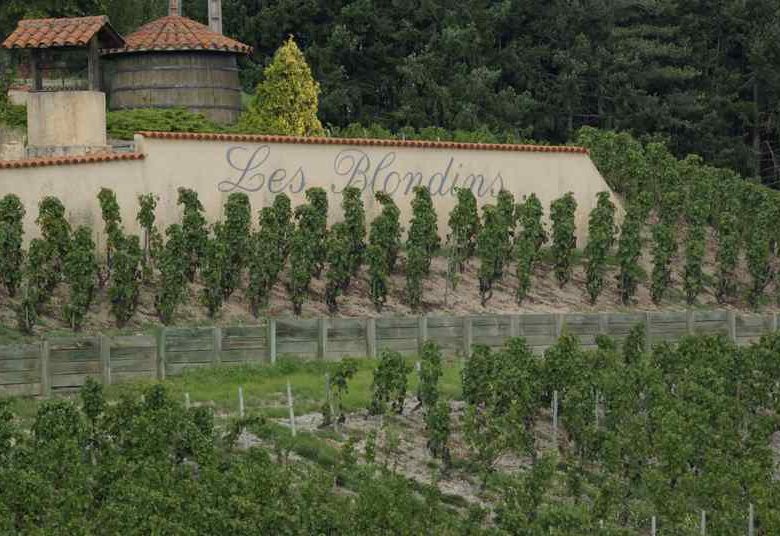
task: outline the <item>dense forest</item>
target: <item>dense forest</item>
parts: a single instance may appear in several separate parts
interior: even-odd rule
[[[225,32],[255,47],[254,57],[244,62],[242,72],[246,90],[251,91],[274,51],[289,34],[295,36],[321,85],[320,118],[325,126],[344,127],[352,123],[377,124],[392,130],[432,126],[470,130],[487,129],[514,137],[559,143],[569,141],[582,125],[630,131],[635,136],[665,140],[678,158],[696,152],[712,165],[729,167],[748,177],[760,177],[768,186],[780,183],[780,164],[774,156],[780,146],[780,100],[777,66],[780,62],[780,4],[772,0],[475,0],[463,3],[440,0],[222,0]],[[0,12],[0,37],[8,34],[21,17],[107,13],[118,31],[125,33],[166,12],[166,0],[4,0]],[[183,0],[185,15],[206,22],[206,0]]]

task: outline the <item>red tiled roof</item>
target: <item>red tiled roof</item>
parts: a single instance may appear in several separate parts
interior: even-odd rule
[[[109,46],[123,46],[123,39],[112,29],[107,16],[91,16],[76,18],[28,19],[19,21],[17,28],[2,44],[2,48],[41,48],[86,46],[95,35],[105,30],[105,43]]]
[[[42,158],[36,158],[20,160],[0,160],[0,169],[28,168],[61,165],[86,164],[119,161],[141,160],[146,156],[141,153],[131,152],[133,153],[102,153],[80,156],[73,156]]]
[[[143,137],[159,139],[209,141],[225,141],[255,143],[282,143],[305,144],[334,145],[382,146],[445,149],[529,152],[570,153],[588,154],[588,150],[584,147],[570,146],[556,146],[509,144],[464,143],[464,142],[381,139],[306,137],[263,135],[250,135],[207,133],[162,132],[139,132]]]
[[[168,51],[191,50],[208,50],[248,54],[252,53],[252,47],[220,34],[213,32],[206,26],[188,18],[176,15],[171,15],[152,21],[125,38],[126,44],[123,48],[104,50],[106,54],[136,51]]]

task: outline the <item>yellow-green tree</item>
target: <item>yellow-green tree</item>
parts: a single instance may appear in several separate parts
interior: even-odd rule
[[[242,131],[270,134],[305,136],[315,136],[324,134],[323,128],[317,116],[320,87],[313,77],[305,58],[291,36],[276,52],[271,63],[264,71],[264,80],[258,84],[255,95],[248,109],[241,118],[240,127]]]

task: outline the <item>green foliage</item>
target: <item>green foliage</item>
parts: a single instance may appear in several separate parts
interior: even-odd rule
[[[423,281],[427,264],[430,260],[424,247],[415,242],[407,242],[406,275],[406,292],[408,304],[413,311],[418,311],[423,303],[423,296],[424,292]]]
[[[306,189],[305,195],[311,209],[299,213],[298,210],[302,207],[297,207],[295,212],[299,223],[299,227],[302,227],[312,241],[311,245],[312,251],[312,260],[314,264],[314,275],[319,279],[326,260],[326,250],[328,207],[327,193],[324,189],[317,187]]]
[[[552,223],[552,249],[555,274],[561,288],[565,286],[571,278],[573,255],[576,245],[575,227],[574,218],[577,204],[572,193],[570,192],[552,202],[550,209],[550,215]]]
[[[360,189],[351,186],[344,189],[342,195],[342,207],[347,235],[350,241],[349,255],[350,261],[350,270],[351,274],[355,275],[364,261],[366,232],[366,217]]]
[[[278,279],[279,274],[283,268],[287,249],[286,235],[287,229],[279,226],[280,222],[285,220],[277,214],[278,205],[274,204],[274,206],[261,208],[259,220],[260,227],[258,232],[252,236],[249,266],[249,285],[247,291],[252,314],[257,317],[261,308],[266,306],[271,292]]]
[[[190,189],[179,187],[177,204],[183,206],[183,211],[181,229],[183,233],[184,245],[183,253],[187,262],[185,275],[189,281],[193,282],[197,271],[201,264],[208,237],[205,218],[203,214],[204,208],[200,201],[196,192]]]
[[[22,279],[22,268],[24,259],[23,248],[23,222],[26,211],[19,197],[14,194],[7,194],[0,201],[0,280],[8,292],[9,296],[14,297]]]
[[[514,196],[508,190],[502,189],[497,193],[496,204],[496,209],[502,222],[503,228],[502,238],[503,242],[504,253],[502,257],[504,263],[508,262],[512,255],[513,244],[517,222],[516,210]],[[503,265],[500,277],[503,277]]]
[[[98,198],[104,223],[104,230],[106,238],[106,259],[109,272],[111,271],[113,265],[112,261],[113,255],[123,237],[121,225],[122,221],[120,210],[115,194],[112,190],[102,187],[98,194]]]
[[[658,214],[658,223],[652,227],[653,245],[653,267],[651,287],[651,298],[656,305],[661,302],[671,283],[671,264],[677,251],[676,232],[680,210],[679,203],[679,196],[676,191],[662,193]]]
[[[65,209],[60,200],[55,197],[48,196],[42,199],[39,204],[39,214],[36,222],[40,228],[42,237],[51,245],[54,262],[58,269],[61,268],[68,250],[70,243],[70,234],[71,230],[70,225],[65,218]]]
[[[94,296],[94,292],[97,280],[97,264],[95,250],[95,245],[92,239],[92,229],[85,226],[78,227],[73,236],[73,241],[65,258],[64,269],[64,278],[70,289],[69,300],[64,309],[65,316],[68,320],[73,330],[80,330]]]
[[[615,222],[615,206],[611,201],[609,192],[600,192],[597,197],[597,205],[592,211],[589,218],[589,234],[588,244],[585,249],[585,256],[587,260],[586,273],[586,288],[590,298],[591,306],[595,304],[603,289],[607,258],[615,240],[616,229]]]
[[[754,307],[758,306],[765,290],[773,277],[773,271],[771,263],[772,244],[773,240],[771,230],[776,221],[776,214],[770,204],[768,199],[756,196],[755,202],[752,208],[753,212],[751,224],[747,228],[745,257],[751,278],[751,283],[748,294],[748,302]]]
[[[531,280],[535,267],[540,255],[541,246],[548,240],[543,223],[543,206],[535,194],[531,194],[521,203],[517,205],[515,212],[520,229],[515,243],[516,273],[518,284],[516,291],[516,302],[521,304],[530,290]]]
[[[411,202],[412,214],[407,242],[407,249],[417,248],[423,255],[422,264],[424,275],[429,275],[432,257],[440,246],[440,239],[438,234],[437,215],[434,209],[430,191],[427,187],[418,186],[414,188],[414,197]]]
[[[158,258],[162,249],[163,238],[155,224],[155,211],[160,197],[150,193],[138,196],[139,208],[136,219],[144,231],[143,242],[143,263],[145,278],[150,279],[154,264]]]
[[[111,285],[109,289],[109,297],[111,304],[111,310],[116,320],[118,327],[123,327],[130,320],[137,310],[139,300],[142,275],[143,259],[139,237],[135,235],[128,235],[121,238],[117,244],[114,260],[114,268]]]
[[[425,413],[425,424],[428,437],[426,445],[430,452],[433,456],[442,460],[446,466],[450,464],[451,455],[449,445],[452,427],[449,403],[445,400],[439,400]]]
[[[481,302],[484,307],[492,296],[494,284],[500,279],[506,259],[505,255],[507,251],[505,245],[506,227],[500,213],[495,206],[490,205],[483,206],[482,227],[477,238],[477,255],[480,260],[480,265],[478,274],[479,280],[479,289]]]
[[[371,243],[366,250],[366,258],[368,265],[368,272],[369,296],[377,312],[380,312],[387,300],[388,288],[388,273],[386,253],[382,249],[380,245]]]
[[[479,232],[480,224],[476,199],[471,189],[463,188],[456,188],[457,204],[450,213],[448,222],[450,231],[447,237],[447,245],[450,250],[451,265],[449,269],[450,284],[454,290],[457,286],[458,275],[464,271],[466,261],[473,256],[476,249],[476,240]]]
[[[402,228],[400,224],[400,211],[391,197],[384,192],[380,191],[375,194],[375,199],[379,202],[382,207],[380,214],[372,221],[369,236],[369,243],[376,246],[382,251],[385,258],[387,272],[392,273],[395,271],[396,263],[401,244],[401,238]]]
[[[638,262],[642,249],[641,233],[647,216],[649,195],[640,194],[635,201],[629,204],[621,229],[617,252],[619,267],[619,273],[617,277],[621,301],[624,305],[628,305],[633,301],[642,272]]]
[[[187,254],[189,250],[186,238],[181,225],[173,224],[166,229],[167,240],[160,256],[159,267],[160,277],[155,298],[156,309],[161,322],[166,325],[170,325],[174,319],[177,308],[185,299],[187,283],[187,271],[190,266],[190,258]]]
[[[207,241],[201,265],[201,274],[204,286],[201,296],[201,302],[207,308],[209,317],[214,318],[222,307],[225,296],[225,290],[226,272],[232,268],[232,261],[227,224],[215,223],[212,228],[212,236]]]
[[[723,304],[729,299],[735,296],[737,287],[736,269],[739,261],[740,245],[740,236],[737,216],[731,212],[725,212],[720,215],[717,230],[718,247],[717,258],[718,269],[715,294],[719,304]]]
[[[329,313],[334,314],[338,311],[337,296],[348,288],[353,269],[353,248],[354,244],[347,222],[339,222],[333,226],[328,234],[326,242],[327,261],[325,298]]]
[[[29,309],[31,308],[40,314],[42,306],[48,302],[61,277],[59,269],[55,263],[55,251],[50,242],[40,239],[33,239],[30,243],[27,255],[25,270],[26,287],[23,302],[23,309],[25,309],[25,315],[33,316]]]
[[[220,239],[224,244],[220,247],[224,247],[227,256],[222,274],[222,289],[223,297],[226,301],[240,284],[246,266],[248,262],[251,232],[251,204],[246,193],[234,192],[229,195],[224,209],[225,215],[225,221],[220,234]]]
[[[330,425],[333,421],[335,415],[335,422],[342,424],[345,422],[346,416],[343,404],[343,398],[348,392],[348,382],[356,375],[358,368],[358,364],[354,359],[346,358],[336,364],[328,383],[327,399],[323,407],[324,421],[324,425]]]
[[[263,75],[264,80],[257,86],[255,95],[248,109],[241,118],[239,126],[240,131],[270,134],[278,134],[298,136],[320,136],[325,133],[317,116],[320,87],[314,79],[304,56],[291,36],[276,52],[271,62],[265,69]]]
[[[220,126],[207,119],[203,115],[191,112],[183,108],[158,109],[154,108],[110,111],[106,114],[107,132],[110,138],[122,140],[133,140],[135,133],[148,131],[171,132],[191,132],[195,133],[204,132],[218,132],[222,130]]]
[[[690,188],[686,204],[687,232],[685,250],[685,264],[683,278],[683,284],[686,296],[686,300],[689,305],[695,303],[697,297],[704,287],[703,274],[703,260],[706,249],[706,225],[709,214],[709,208],[707,196],[709,188],[696,184],[701,181],[695,181]]]
[[[402,413],[407,389],[408,374],[412,370],[405,362],[401,354],[394,351],[384,350],[380,356],[378,365],[374,371],[372,387],[372,399],[370,404],[369,411],[372,415],[384,414],[388,409],[388,403],[392,411],[398,414]]]
[[[419,383],[417,396],[420,403],[426,412],[432,411],[439,399],[439,394],[438,383],[442,373],[442,359],[441,350],[435,342],[431,341],[426,341],[423,346],[420,355]]]
[[[301,223],[295,231],[292,237],[290,252],[290,276],[287,289],[293,307],[293,311],[296,316],[300,315],[302,311],[302,305],[308,296],[309,288],[315,269],[315,264],[311,232]],[[300,206],[296,211],[301,222],[309,219],[304,213],[314,211],[310,205]]]
[[[295,224],[293,221],[293,213],[290,198],[284,193],[275,195],[272,206],[276,219],[276,225],[279,235],[278,243],[281,247],[281,251],[283,256],[283,260],[287,258],[290,248],[290,244],[295,228]]]

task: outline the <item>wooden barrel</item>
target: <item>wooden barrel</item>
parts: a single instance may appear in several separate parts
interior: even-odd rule
[[[206,51],[179,51],[175,52],[136,52],[112,56],[106,75],[106,80],[109,93],[109,110],[116,110],[146,108],[185,108],[193,112],[202,114],[213,121],[224,124],[236,122],[241,111],[241,90],[235,54]]]

